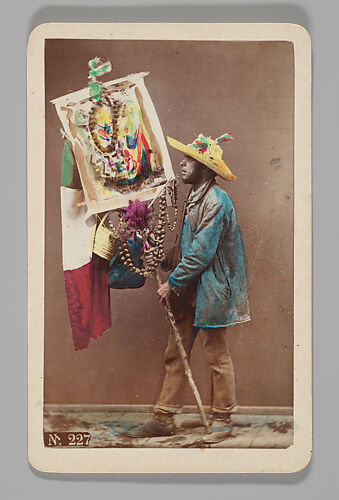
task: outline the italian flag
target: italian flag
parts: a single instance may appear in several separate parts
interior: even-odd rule
[[[110,299],[108,283],[108,272],[109,262],[92,253],[90,246],[91,234],[97,221],[94,215],[88,217],[85,206],[78,206],[79,201],[83,201],[83,193],[81,189],[73,189],[62,185],[61,190],[62,241],[63,266],[69,314],[75,349],[79,350],[87,348],[91,338],[96,338],[102,335],[111,325],[111,318]]]

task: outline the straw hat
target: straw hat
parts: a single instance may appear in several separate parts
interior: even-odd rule
[[[203,134],[199,134],[198,138],[194,140],[192,144],[185,145],[174,139],[167,136],[167,141],[171,146],[189,156],[192,157],[211,169],[223,178],[227,180],[235,180],[236,178],[222,159],[223,152],[219,144],[220,143],[233,139],[229,133],[227,133],[214,140],[210,138],[206,138]]]

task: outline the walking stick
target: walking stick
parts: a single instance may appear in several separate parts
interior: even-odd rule
[[[209,433],[210,430],[202,404],[201,398],[193,378],[191,369],[190,368],[185,350],[182,341],[180,333],[176,325],[175,319],[169,302],[168,298],[166,298],[165,305],[168,317],[171,324],[176,343],[181,357],[184,368],[185,374],[187,377],[197,403],[202,422]],[[161,280],[159,272],[159,269],[156,269],[155,273],[158,285],[159,287],[161,284]]]

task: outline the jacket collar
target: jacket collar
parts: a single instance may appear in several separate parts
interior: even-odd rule
[[[216,184],[216,182],[214,178],[207,181],[203,184],[195,191],[194,192],[192,187],[191,189],[186,202],[186,211],[190,210],[196,203],[202,199],[210,188]]]

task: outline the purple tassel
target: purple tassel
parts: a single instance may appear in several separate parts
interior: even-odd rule
[[[129,201],[128,207],[123,208],[124,212],[123,219],[128,225],[131,230],[138,231],[142,231],[149,226],[150,219],[152,211],[148,206],[146,202],[142,202],[138,200],[133,201],[135,202]]]

